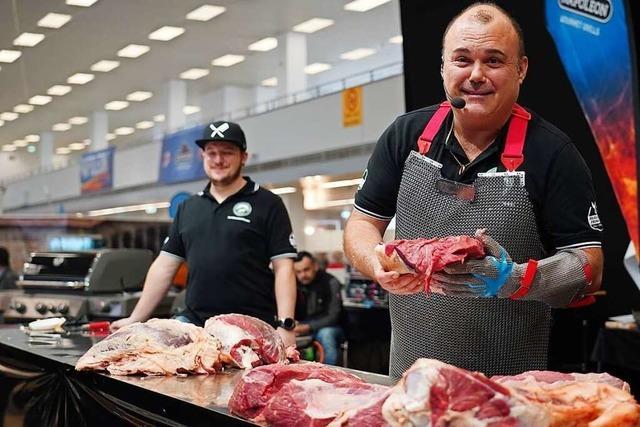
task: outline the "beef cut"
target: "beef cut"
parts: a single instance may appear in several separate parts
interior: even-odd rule
[[[627,383],[608,374],[578,374],[574,373],[568,374],[545,371],[531,371],[513,376],[492,377],[495,381],[514,390],[532,402],[536,402],[547,410],[551,417],[550,426],[555,427],[580,427],[584,426],[595,427],[630,427],[640,425],[640,410],[634,398],[629,392],[629,387]]]
[[[277,401],[289,402],[301,418],[307,420],[319,416],[318,422],[329,422],[324,413],[320,415],[314,411],[314,402],[304,402],[305,398],[314,398],[308,394],[308,390],[323,391],[331,390],[332,385],[342,388],[341,395],[349,395],[348,388],[356,390],[351,396],[351,400],[358,400],[363,393],[381,391],[377,386],[371,386],[355,375],[316,363],[302,363],[287,365],[276,364],[258,367],[247,371],[236,385],[229,401],[229,410],[234,414],[247,419],[264,420],[263,413],[268,406],[268,419],[275,419],[280,411],[290,414],[291,412],[280,406]],[[299,404],[310,408],[308,413],[302,414]],[[300,402],[293,402],[299,398]]]
[[[524,426],[533,427],[549,425],[549,416],[545,408],[535,402],[530,401],[506,387],[488,379],[481,373],[471,372],[431,359],[419,359],[404,374],[382,406],[382,414],[387,423],[392,426],[489,426],[493,427]]]
[[[299,355],[295,348],[286,348],[280,336],[274,328],[262,320],[250,316],[239,314],[225,314],[209,318],[205,323],[204,327],[205,331],[219,340],[221,344],[221,358],[224,363],[231,366],[248,369],[257,366],[278,363],[286,363],[288,359],[295,361],[299,361]]]
[[[136,374],[161,375],[208,374],[220,369],[219,349],[220,345],[219,341],[197,326],[170,319],[152,319],[143,323],[133,323],[122,328],[91,347],[77,362],[75,370],[90,370],[105,371],[117,375],[132,375]]]
[[[485,255],[485,249],[483,244],[479,239],[464,235],[430,239],[397,240],[384,244],[379,245],[374,249],[385,271],[397,271],[401,274],[410,273],[418,275],[424,279],[425,286],[424,291],[429,292],[430,278],[434,272],[442,271],[448,265],[455,263],[463,262],[468,259],[482,259]]]

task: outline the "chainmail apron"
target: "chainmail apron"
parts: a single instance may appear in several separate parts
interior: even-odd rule
[[[546,369],[551,313],[550,308],[541,302],[491,298],[463,298],[432,294],[419,293],[407,296],[390,294],[390,312],[392,324],[392,337],[390,361],[390,376],[397,379],[420,357],[434,358],[468,370],[484,372],[487,376],[517,374],[527,370]],[[504,247],[516,264],[543,258],[545,253],[540,237],[532,204],[524,185],[524,176],[494,176],[478,177],[475,182],[475,199],[470,201],[439,190],[442,179],[439,164],[413,150],[406,160],[398,196],[396,218],[396,239],[437,238],[453,235],[473,235],[477,228],[486,228],[491,236]]]

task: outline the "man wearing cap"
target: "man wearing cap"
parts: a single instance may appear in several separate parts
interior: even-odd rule
[[[209,181],[204,190],[188,199],[180,205],[172,226],[161,252],[149,270],[141,298],[130,317],[112,323],[113,330],[134,322],[147,320],[167,292],[175,273],[182,262],[186,261],[189,271],[186,299],[186,309],[175,319],[201,325],[211,316],[226,313],[241,313],[259,318],[275,326],[287,345],[295,345],[294,320],[296,286],[293,264],[296,252],[289,216],[281,199],[241,174],[247,158],[245,135],[239,125],[231,122],[219,121],[206,125],[201,139],[195,141],[202,150],[203,166]]]

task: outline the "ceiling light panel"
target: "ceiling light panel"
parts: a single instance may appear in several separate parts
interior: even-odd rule
[[[262,80],[261,85],[267,87],[276,87],[278,83],[278,81],[277,77],[272,77]]]
[[[5,144],[4,146],[3,144],[2,151],[8,152],[11,152],[16,151],[16,147],[14,145],[10,144]]]
[[[60,147],[56,149],[56,154],[62,155],[66,155],[70,154],[71,150],[69,148],[65,147]]]
[[[387,40],[391,43],[396,44],[402,44],[403,42],[403,37],[402,35],[398,35],[393,37],[392,37]]]
[[[95,76],[93,74],[85,73],[76,73],[68,78],[66,82],[70,84],[83,85],[93,80]]]
[[[361,12],[365,12],[381,5],[389,2],[391,0],[356,0],[348,3],[344,5],[344,9],[350,11]]]
[[[52,126],[52,130],[55,131],[61,132],[68,131],[71,127],[71,125],[67,123],[57,123]]]
[[[293,31],[305,33],[313,33],[315,32],[333,25],[334,21],[330,19],[320,18],[312,18],[293,27]]]
[[[81,142],[76,142],[68,145],[68,148],[75,151],[85,149],[85,144]]]
[[[185,115],[189,115],[197,113],[201,111],[200,107],[197,106],[187,105],[183,107],[183,112]]]
[[[346,60],[358,60],[372,55],[376,52],[374,49],[366,48],[359,48],[344,53],[340,55],[340,58]]]
[[[186,19],[200,21],[204,22],[210,20],[226,11],[226,7],[211,5],[203,5],[193,10],[186,15]]]
[[[12,142],[15,147],[21,147],[19,148],[25,147],[30,144],[25,140],[16,140]]]
[[[37,95],[32,97],[31,97],[28,102],[33,105],[44,105],[48,104],[52,100],[51,96],[43,95]]]
[[[41,27],[56,29],[60,28],[64,25],[71,19],[71,15],[54,13],[49,13],[38,21],[37,25]]]
[[[263,52],[272,50],[278,46],[278,40],[273,37],[267,37],[251,44],[248,47],[249,50],[254,51],[259,51]]]
[[[155,125],[153,121],[141,121],[137,123],[136,124],[136,128],[139,129],[147,129],[151,128]]]
[[[30,143],[34,143],[39,141],[40,140],[40,136],[35,134],[29,134],[31,135],[26,135],[24,139],[28,142]]]
[[[70,92],[73,89],[69,86],[63,85],[54,85],[47,90],[47,94],[49,95],[62,96]]]
[[[20,105],[16,105],[13,109],[14,112],[24,114],[31,112],[35,108],[31,105],[25,104],[18,104]]]
[[[145,45],[131,44],[123,48],[118,51],[117,54],[120,57],[132,58],[136,58],[146,53],[150,50],[150,47]]]
[[[108,133],[105,135],[105,139],[108,141],[111,141],[115,139],[116,139],[116,135],[112,133]]]
[[[148,99],[152,97],[153,93],[152,92],[144,91],[136,91],[127,95],[126,99],[129,101],[135,101],[140,102]]]
[[[14,50],[13,50],[4,49],[0,50],[0,62],[5,63],[11,63],[18,59],[21,55],[22,54],[20,51]]]
[[[106,104],[105,105],[104,107],[106,110],[117,111],[127,108],[129,106],[129,102],[116,100],[117,101],[112,101]]]
[[[114,130],[114,133],[121,136],[133,134],[135,131],[135,129],[131,127],[121,127]]]
[[[35,46],[42,41],[46,37],[42,34],[25,32],[21,34],[15,39],[14,38],[13,44],[16,46],[31,47]]]
[[[312,75],[320,73],[328,70],[331,69],[331,65],[324,63],[315,63],[307,65],[304,69],[304,72],[307,74]]]
[[[69,119],[68,122],[71,125],[82,125],[87,123],[88,122],[88,118],[83,116],[76,116]]]
[[[229,67],[239,63],[245,60],[245,57],[242,55],[227,54],[227,55],[222,56],[212,60],[211,64],[215,66],[225,67]]]
[[[16,120],[19,116],[19,114],[14,112],[5,112],[0,114],[0,119],[4,121],[11,121]]]
[[[209,74],[210,73],[209,69],[199,68],[192,68],[181,73],[180,76],[181,79],[194,80],[196,80],[205,76]]]
[[[93,4],[97,2],[97,0],[66,0],[66,4],[69,5],[74,6],[89,7],[93,5]]]
[[[164,122],[165,120],[165,115],[163,114],[156,114],[158,115],[154,115],[153,118],[154,122]]]
[[[106,60],[102,60],[90,66],[92,71],[101,72],[107,72],[111,71],[116,68],[120,65],[120,61]]]
[[[159,41],[169,41],[181,35],[185,32],[185,29],[181,27],[167,26],[163,26],[154,31],[148,35],[148,39]]]

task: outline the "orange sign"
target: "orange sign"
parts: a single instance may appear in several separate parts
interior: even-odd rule
[[[342,94],[343,124],[344,127],[359,126],[362,122],[362,87],[359,86],[343,90]]]

